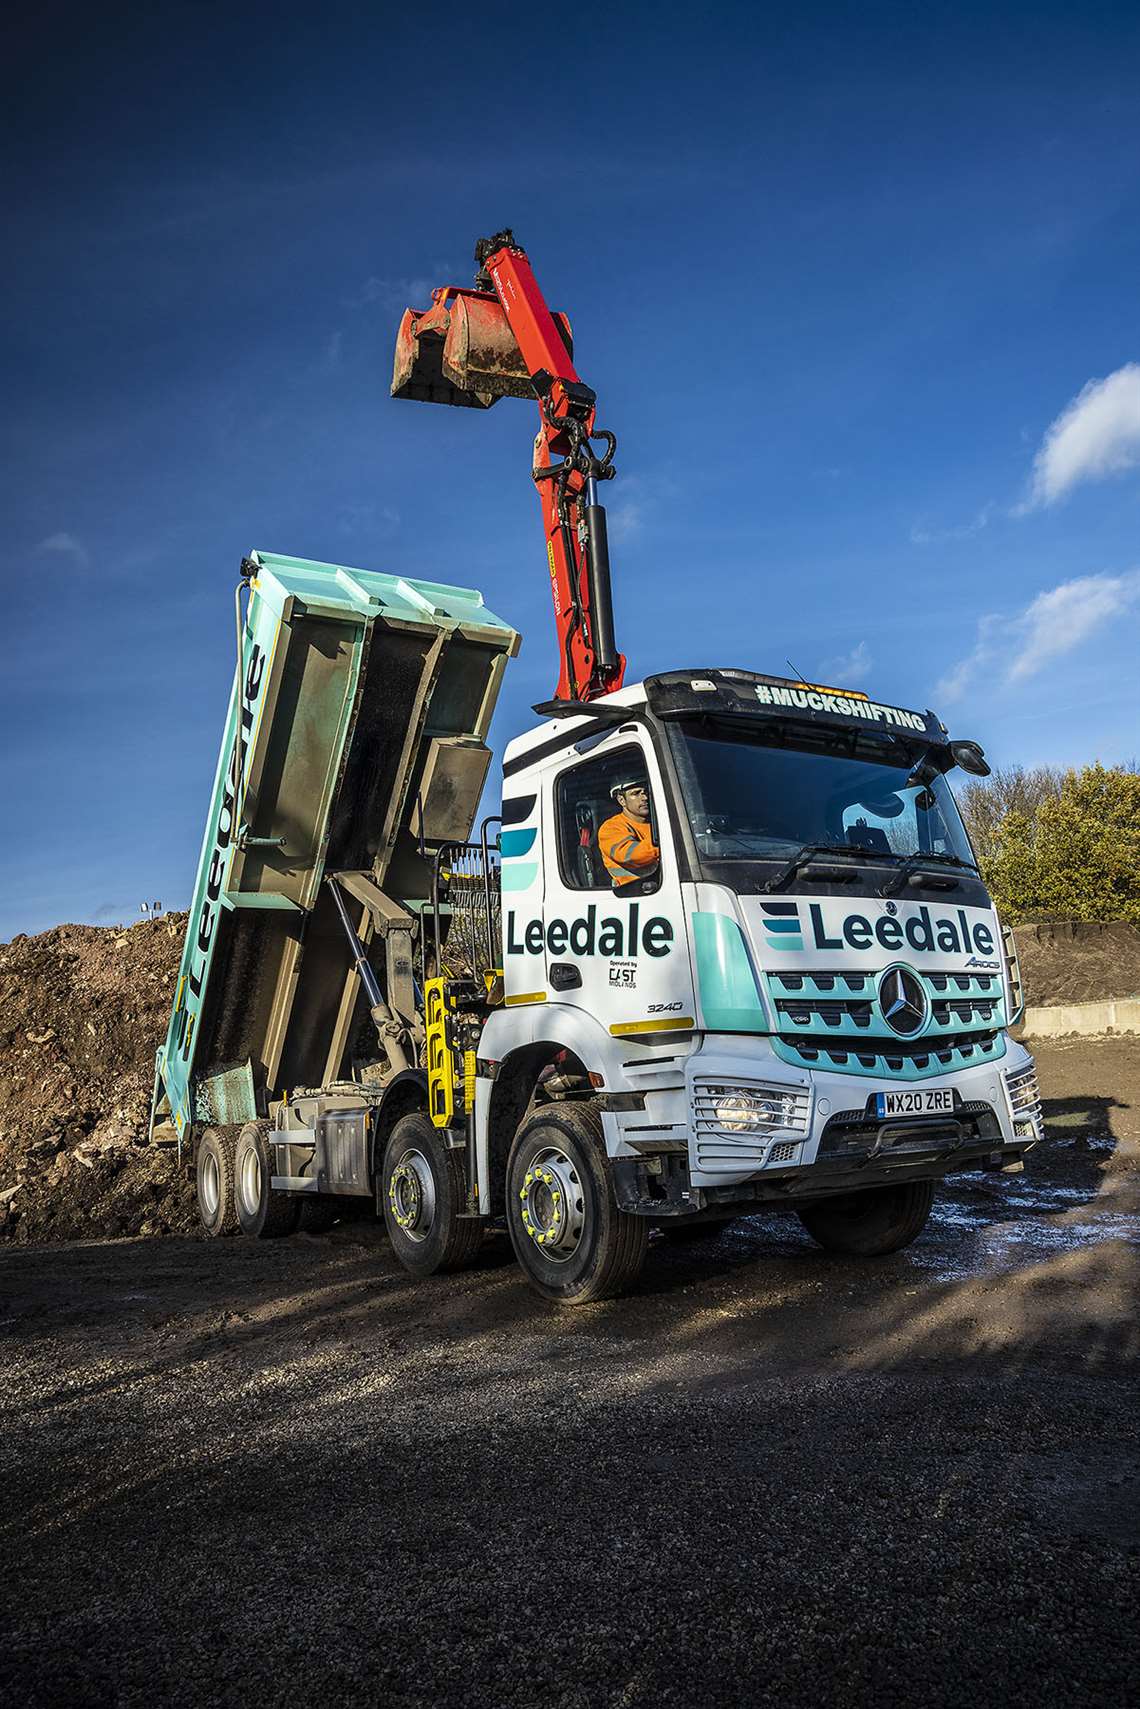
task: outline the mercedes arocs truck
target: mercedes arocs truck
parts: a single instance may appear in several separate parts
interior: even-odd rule
[[[867,1256],[899,1250],[922,1231],[938,1179],[954,1170],[1016,1171],[1042,1131],[1033,1060],[1008,1031],[1022,1005],[1016,950],[996,917],[955,802],[949,774],[987,769],[976,743],[952,739],[936,715],[743,667],[679,669],[627,686],[610,616],[605,514],[596,490],[612,469],[613,437],[594,427],[594,396],[573,371],[569,323],[546,310],[524,254],[506,232],[480,246],[476,290],[439,290],[430,311],[404,316],[393,387],[395,395],[479,407],[528,391],[541,410],[535,460],[560,644],[559,691],[503,753],[500,812],[475,826],[491,759],[486,740],[500,682],[519,637],[473,590],[256,552],[242,563],[238,661],[168,1034],[157,1054],[152,1125],[172,1123],[208,1234],[280,1235],[330,1222],[353,1199],[383,1217],[397,1259],[416,1277],[471,1263],[488,1229],[506,1229],[526,1279],[547,1300],[576,1305],[622,1291],[640,1272],[652,1229],[684,1231],[767,1207],[787,1207],[826,1250]]]

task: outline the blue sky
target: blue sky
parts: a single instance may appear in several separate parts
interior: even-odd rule
[[[69,920],[129,920],[144,897],[181,907],[189,896],[232,665],[232,589],[241,555],[253,547],[475,585],[525,636],[499,705],[497,749],[553,689],[556,667],[525,404],[505,402],[485,416],[390,402],[391,348],[400,312],[442,282],[469,282],[474,239],[511,223],[554,304],[572,314],[580,369],[619,439],[619,479],[609,487],[618,637],[635,676],[687,663],[797,670],[941,714],[1000,764],[1130,759],[1139,752],[1137,673],[1140,545],[1140,216],[1140,12],[1109,6],[619,6],[581,14],[521,8],[296,7],[277,5],[44,8],[9,42],[5,156],[3,499],[0,556],[8,646],[1,682],[6,830],[0,862],[0,938]]]

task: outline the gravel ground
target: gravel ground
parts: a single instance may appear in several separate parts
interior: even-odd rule
[[[469,1274],[413,1285],[368,1224],[274,1243],[167,1238],[0,1250],[5,1594],[0,1619],[0,1696],[6,1704],[324,1703],[595,1706],[689,1704],[1104,1704],[1134,1697],[1140,1474],[1136,1399],[1140,1065],[1134,1040],[1042,1051],[1051,1137],[1022,1179],[966,1178],[943,1193],[928,1232],[909,1252],[870,1264],[825,1257],[789,1217],[757,1216],[692,1247],[656,1245],[635,1297],[559,1316],[532,1298],[494,1240]]]

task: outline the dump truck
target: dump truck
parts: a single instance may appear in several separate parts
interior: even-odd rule
[[[531,469],[541,503],[559,647],[557,692],[503,751],[498,812],[479,815],[492,758],[486,741],[501,681],[520,636],[471,589],[253,551],[240,566],[235,674],[167,1037],[157,1053],[151,1132],[174,1133],[207,1233],[271,1237],[324,1227],[354,1207],[383,1219],[397,1260],[416,1278],[471,1264],[488,1233],[507,1234],[527,1282],[549,1302],[574,1306],[623,1291],[640,1274],[652,1231],[678,1238],[762,1208],[786,1208],[825,1250],[867,1257],[900,1250],[923,1230],[937,1182],[951,1171],[1017,1172],[1042,1131],[1033,1060],[1009,1032],[1023,1005],[1016,949],[993,909],[950,786],[951,772],[988,770],[977,743],[953,738],[936,714],[739,665],[669,670],[628,686],[614,634],[602,483],[611,477],[616,439],[596,424],[596,396],[575,371],[569,319],[548,310],[525,253],[506,231],[478,245],[475,288],[440,287],[427,311],[408,310],[397,337],[393,395],[478,410],[509,396],[537,399],[540,425]]]

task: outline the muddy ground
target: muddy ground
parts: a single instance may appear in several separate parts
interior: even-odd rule
[[[964,1178],[943,1192],[926,1234],[907,1253],[870,1263],[823,1256],[791,1218],[759,1215],[692,1247],[655,1245],[636,1296],[560,1316],[533,1299],[493,1240],[472,1273],[413,1285],[368,1225],[276,1242],[145,1239],[0,1249],[4,1498],[0,1513],[0,1699],[10,1705],[295,1704],[636,1706],[746,1704],[1104,1705],[1133,1696],[1140,1560],[1139,1364],[1140,1051],[1121,1040],[1041,1051],[1050,1138],[1021,1179]]]

